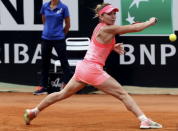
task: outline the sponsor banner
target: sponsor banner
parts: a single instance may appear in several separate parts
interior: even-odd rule
[[[144,42],[136,46],[135,43],[136,42],[128,43],[127,40],[124,44],[124,48],[128,51],[123,55],[119,55],[119,59],[118,61],[120,65],[154,65],[163,66],[168,64],[167,61],[175,57],[177,51],[176,49],[176,45],[169,43],[171,44],[164,43],[160,44],[154,43],[149,43]],[[33,41],[33,45],[29,45],[32,44],[27,42],[28,43],[1,43],[1,55],[0,64],[18,64],[36,64],[40,62],[41,60],[41,43],[35,43]],[[69,52],[70,56],[69,57],[75,59],[73,58],[78,58],[85,55],[81,52],[79,53],[79,51],[74,53]],[[58,59],[57,58],[57,54],[55,50],[53,48],[52,52],[53,58],[51,59],[51,63],[54,64],[53,62]],[[134,54],[138,54],[136,51],[140,52],[139,53],[139,58]],[[156,54],[158,52],[161,54]],[[154,38],[149,37],[152,39]],[[148,39],[150,38],[145,38]]]
[[[127,85],[153,86],[170,87],[174,87],[178,86],[177,79],[176,74],[177,76],[177,68],[178,64],[177,60],[178,56],[177,51],[177,42],[173,43],[169,42],[168,37],[134,37],[127,36],[123,37],[117,37],[117,41],[120,42],[120,41],[124,42],[124,47],[126,51],[125,55],[112,54],[109,58],[106,65],[106,70],[122,84]],[[23,84],[34,85],[38,84],[38,80],[39,80],[37,75],[40,70],[41,54],[41,46],[40,41],[35,40],[33,41],[29,40],[25,40],[18,42],[14,42],[9,40],[4,43],[0,43],[0,81],[4,82],[13,83]],[[82,58],[85,53],[83,52],[80,53],[68,52],[69,59]],[[52,56],[51,62],[58,59],[54,51]],[[24,37],[30,36],[28,33],[24,33]],[[54,67],[52,63],[51,67],[51,71],[54,71]]]

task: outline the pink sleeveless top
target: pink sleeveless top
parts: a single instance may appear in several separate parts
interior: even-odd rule
[[[113,49],[115,42],[115,38],[113,38],[111,43],[108,43],[104,44],[100,43],[96,40],[96,36],[98,32],[102,27],[106,25],[105,23],[99,23],[95,28],[93,33],[92,36],[88,51],[87,52],[84,58],[84,60],[92,62],[99,64],[103,66],[105,65],[105,62],[108,56]]]

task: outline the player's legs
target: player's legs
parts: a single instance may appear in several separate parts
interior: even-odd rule
[[[74,94],[85,86],[87,84],[78,81],[77,82],[73,76],[71,79],[65,87],[64,89],[59,92],[57,92],[50,94],[43,99],[35,108],[31,109],[26,109],[24,114],[24,118],[25,122],[27,125],[30,124],[31,120],[32,120],[36,117],[38,113],[52,104],[58,101],[60,101],[69,97]]]
[[[64,99],[69,97],[74,94],[85,86],[87,84],[85,84],[81,82],[76,81],[74,77],[71,78],[71,79],[65,87],[64,89],[59,92],[56,92],[49,95],[42,100],[38,106],[37,104],[37,107],[39,110],[40,111],[52,104],[58,101],[60,101]]]
[[[114,78],[111,77],[106,80],[106,81],[99,85],[95,86],[97,88],[101,90],[106,93],[111,95],[122,101],[128,110],[130,111],[141,121],[140,128],[146,129],[149,128],[162,128],[162,124],[161,126],[160,124],[153,121],[147,118],[139,107],[134,100],[122,87]]]
[[[122,87],[116,80],[111,77],[109,78],[104,82],[100,85],[96,86],[95,87],[101,90],[106,93],[111,95],[122,101],[128,110],[132,111],[137,117],[143,114],[143,113],[136,103],[132,98]]]

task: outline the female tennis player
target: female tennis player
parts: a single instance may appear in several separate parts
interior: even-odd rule
[[[83,88],[88,84],[93,86],[102,91],[113,96],[122,102],[128,110],[132,112],[140,121],[140,128],[162,128],[162,125],[153,121],[146,116],[139,107],[133,99],[122,87],[116,80],[103,70],[103,67],[108,56],[112,50],[116,51],[119,54],[124,54],[124,49],[122,43],[115,44],[115,34],[123,34],[133,32],[138,32],[144,30],[144,29],[154,25],[156,23],[157,19],[153,17],[148,20],[150,21],[128,25],[122,26],[114,25],[116,18],[116,13],[120,10],[107,3],[104,3],[97,6],[95,10],[96,12],[96,17],[98,17],[100,21],[94,30],[88,50],[83,60],[77,64],[74,75],[73,76],[64,89],[59,92],[52,93],[45,97],[37,106],[32,109],[26,109],[24,115],[24,119],[26,124],[30,124],[30,123],[38,114],[40,112],[52,104],[67,98],[74,94],[78,91]]]

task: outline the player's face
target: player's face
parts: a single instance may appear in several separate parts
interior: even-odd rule
[[[109,13],[105,13],[100,17],[102,17],[101,20],[107,24],[109,25],[113,25],[115,23],[116,19],[116,13],[117,12],[113,11]]]

